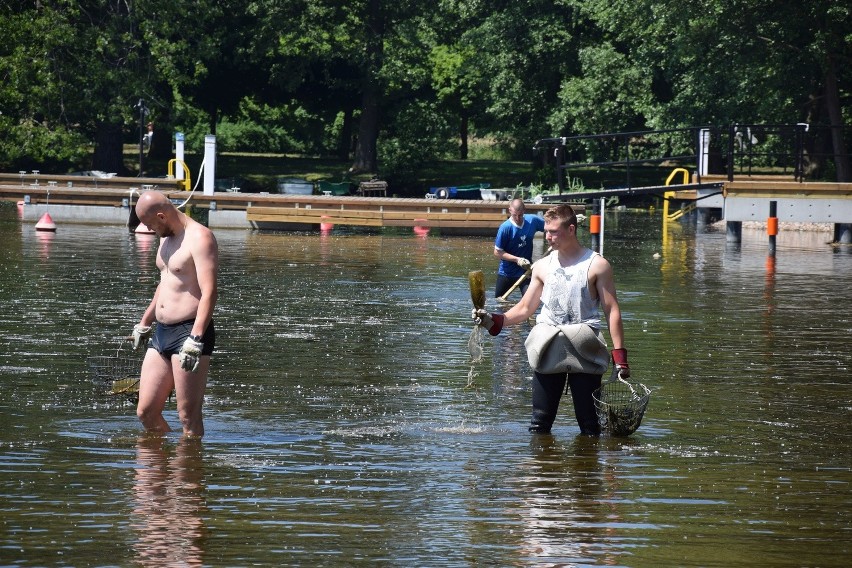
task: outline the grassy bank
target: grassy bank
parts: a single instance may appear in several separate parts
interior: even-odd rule
[[[365,174],[352,175],[347,172],[352,162],[331,158],[295,156],[279,154],[257,154],[224,153],[217,155],[216,179],[228,179],[248,191],[276,191],[278,178],[298,178],[314,181],[325,180],[334,182],[345,181],[357,182],[369,180],[372,176]],[[529,162],[478,160],[447,160],[429,164],[419,169],[403,184],[393,184],[390,189],[391,193],[409,196],[420,196],[428,191],[430,187],[467,185],[485,182],[496,188],[513,187],[535,183],[536,173]],[[193,179],[197,177],[202,159],[201,155],[186,155],[186,161]],[[161,168],[165,174],[165,164]]]

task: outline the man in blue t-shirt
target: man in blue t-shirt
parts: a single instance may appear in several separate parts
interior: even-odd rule
[[[495,289],[495,297],[499,298],[505,294],[525,272],[531,264],[534,237],[536,232],[544,232],[544,219],[535,215],[525,215],[525,205],[521,199],[515,199],[510,202],[509,211],[510,217],[499,227],[495,241],[494,255],[501,259]],[[526,291],[530,280],[526,279],[519,287],[522,294]]]

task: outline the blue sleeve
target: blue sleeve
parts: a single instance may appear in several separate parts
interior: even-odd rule
[[[498,228],[497,234],[495,238],[495,248],[498,248],[502,250],[506,250],[507,243],[508,237],[508,229],[505,222]]]
[[[527,218],[532,226],[536,232],[544,232],[544,225],[545,223],[543,218],[537,215],[526,215]]]

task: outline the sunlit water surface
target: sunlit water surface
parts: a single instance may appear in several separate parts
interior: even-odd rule
[[[850,338],[852,326],[852,249],[827,245],[827,233],[781,233],[776,261],[767,258],[766,236],[745,229],[741,246],[726,244],[724,233],[676,227],[662,234],[659,216],[621,212],[607,216],[605,253],[615,267],[633,374],[654,391],[640,431],[628,439],[582,438],[566,403],[550,437],[527,433],[531,375],[522,346],[528,328],[514,328],[495,339],[485,336],[483,361],[472,366],[466,343],[471,332],[468,270],[484,269],[491,298],[495,267],[491,238],[419,237],[407,234],[217,232],[221,259],[217,344],[205,405],[207,435],[199,444],[173,434],[161,439],[142,438],[132,404],[102,393],[91,381],[87,357],[114,354],[148,303],[155,286],[155,237],[128,235],[123,228],[60,224],[56,235],[38,233],[7,204],[0,204],[0,562],[10,566],[164,565],[631,566],[847,566],[852,545],[852,397]],[[178,427],[173,400],[165,416]]]

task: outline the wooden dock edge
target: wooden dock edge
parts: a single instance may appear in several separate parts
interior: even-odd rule
[[[493,235],[499,225],[508,218],[509,201],[499,201],[380,197],[304,195],[222,192],[206,195],[197,192],[192,194],[190,204],[195,208],[209,210],[211,227],[286,230],[311,230],[322,224],[379,228],[384,227],[417,227],[442,229],[447,234],[474,234]],[[28,221],[41,208],[66,206],[68,222],[104,224],[109,219],[126,219],[130,212],[130,207],[138,194],[127,188],[106,188],[33,185],[0,182],[0,201],[26,202],[30,213],[23,218]],[[191,196],[189,192],[175,190],[159,190],[178,205]],[[554,204],[530,204],[525,205],[528,213],[542,213]],[[577,212],[585,212],[585,205],[571,204]],[[218,225],[219,217],[227,217],[226,225]],[[104,215],[105,210],[113,210],[114,214]]]

